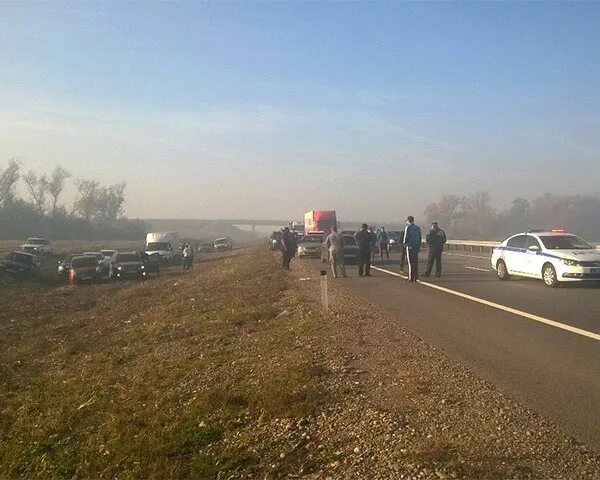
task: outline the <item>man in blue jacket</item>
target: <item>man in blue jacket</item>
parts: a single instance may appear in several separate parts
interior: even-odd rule
[[[405,229],[403,246],[406,250],[409,268],[409,277],[407,281],[412,282],[416,282],[418,277],[418,254],[421,246],[422,238],[420,228],[414,224],[414,216],[407,216],[407,226]]]

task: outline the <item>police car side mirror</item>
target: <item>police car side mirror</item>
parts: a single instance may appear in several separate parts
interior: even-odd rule
[[[528,249],[530,251],[540,251],[540,247],[536,245],[531,245],[533,246],[529,246]]]

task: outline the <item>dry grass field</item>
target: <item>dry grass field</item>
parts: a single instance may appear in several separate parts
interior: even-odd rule
[[[211,477],[219,471],[254,470],[259,463],[259,453],[231,446],[213,452],[207,447],[223,438],[227,430],[242,431],[250,410],[259,410],[265,418],[309,416],[324,398],[318,388],[318,369],[300,349],[294,353],[290,347],[298,335],[307,334],[302,323],[284,335],[273,336],[269,322],[280,312],[279,297],[289,280],[264,259],[234,251],[228,255],[203,259],[195,265],[194,273],[186,275],[174,271],[142,282],[80,286],[51,286],[34,281],[4,287],[0,299],[0,358],[1,372],[0,469],[9,477],[105,477],[126,476],[149,478]],[[279,345],[290,351],[281,370],[273,367]]]

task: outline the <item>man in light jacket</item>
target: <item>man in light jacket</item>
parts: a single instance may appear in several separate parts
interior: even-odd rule
[[[193,261],[193,253],[192,249],[189,244],[186,244],[183,249],[183,270],[185,271],[189,271],[192,269]]]
[[[344,242],[342,234],[338,233],[337,227],[333,226],[326,240],[326,246],[328,249],[328,254],[331,265],[333,276],[334,278],[338,278],[337,271],[338,266],[343,277],[347,277],[345,268],[343,252]]]

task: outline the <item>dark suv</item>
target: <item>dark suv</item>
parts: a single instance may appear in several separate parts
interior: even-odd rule
[[[113,279],[117,279],[127,277],[134,277],[141,278],[146,276],[145,265],[137,252],[117,252],[112,258],[110,262],[109,276]]]
[[[0,261],[0,269],[10,274],[21,277],[33,276],[38,274],[40,265],[38,257],[31,253],[26,252],[12,251],[1,260]]]

